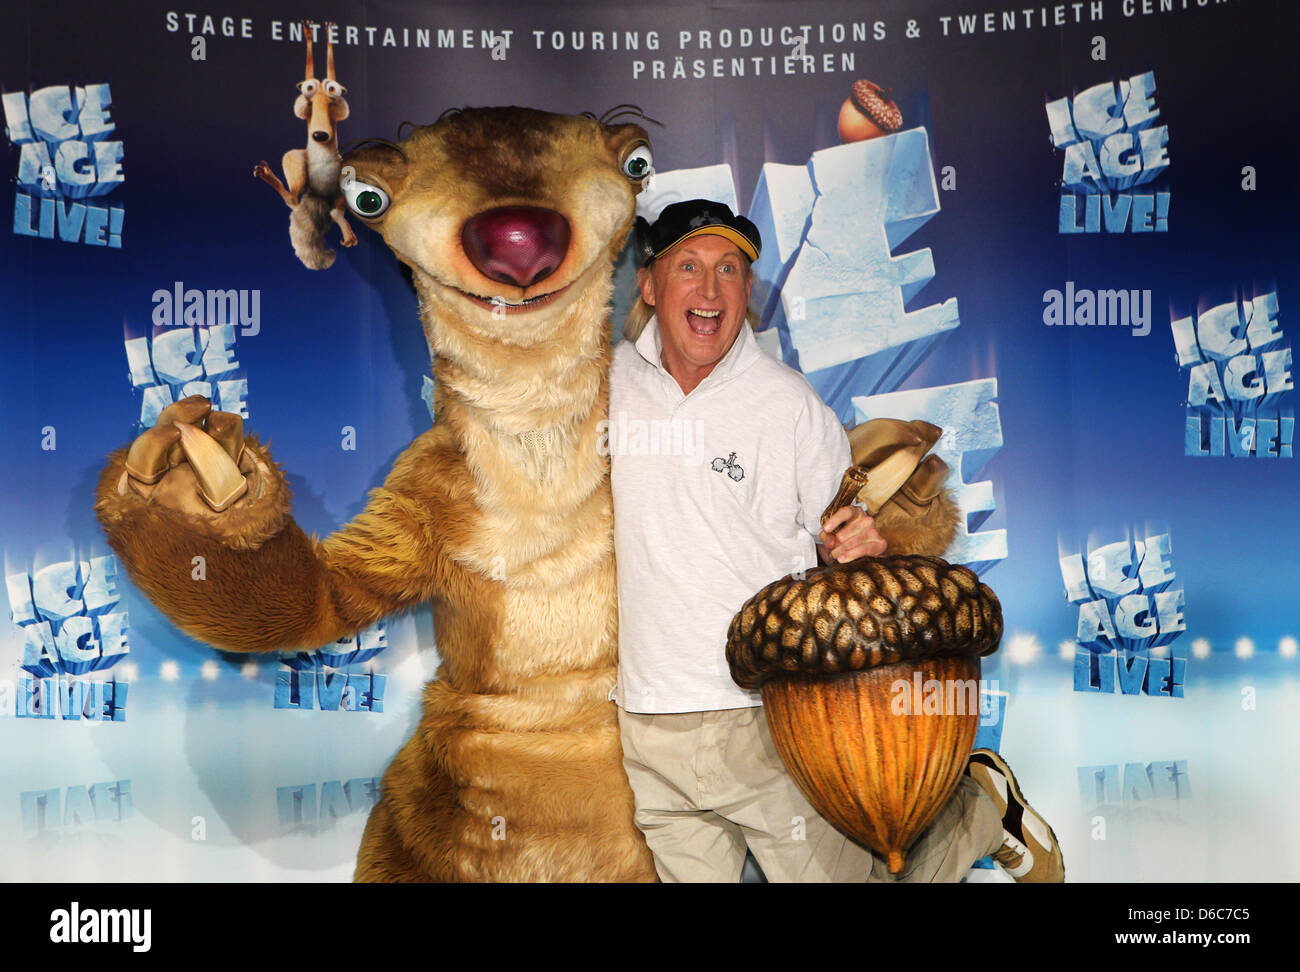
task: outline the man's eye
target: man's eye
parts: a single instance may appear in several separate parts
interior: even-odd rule
[[[687,262],[681,265],[681,269],[685,271],[693,271],[695,268],[695,264]]]

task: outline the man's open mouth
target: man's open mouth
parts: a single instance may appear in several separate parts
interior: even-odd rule
[[[702,336],[710,336],[719,332],[722,321],[722,310],[696,309],[689,309],[686,314],[687,324],[695,334]]]
[[[567,290],[570,285],[566,285],[555,291],[522,300],[511,301],[501,296],[490,297],[474,294],[455,288],[458,292],[473,302],[490,310],[501,308],[503,313],[510,314],[524,313],[544,306],[552,302]]]

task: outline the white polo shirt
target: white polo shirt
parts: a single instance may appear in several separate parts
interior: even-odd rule
[[[666,713],[739,708],[761,704],[761,693],[741,689],[732,681],[724,652],[729,622],[747,599],[767,584],[795,570],[816,566],[816,538],[823,513],[852,459],[844,427],[803,376],[761,349],[747,324],[714,370],[687,396],[662,364],[658,321],[653,317],[636,343],[623,341],[613,349],[609,427],[620,618],[620,661],[614,699],[629,712]]]

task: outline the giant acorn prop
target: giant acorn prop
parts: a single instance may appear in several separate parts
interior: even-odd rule
[[[786,767],[814,807],[838,828],[885,858],[892,874],[903,870],[906,851],[953,794],[970,752],[978,723],[980,658],[997,650],[1003,628],[999,601],[971,570],[940,559],[955,535],[958,511],[943,487],[949,468],[937,455],[925,456],[942,432],[927,422],[877,419],[849,431],[854,463],[822,519],[855,500],[866,506],[887,542],[889,556],[833,565],[782,578],[753,595],[731,622],[726,651],[733,679],[744,688],[761,688],[772,736]],[[927,685],[924,704],[913,687]]]

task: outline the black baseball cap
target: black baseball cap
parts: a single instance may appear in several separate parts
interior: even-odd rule
[[[733,242],[752,261],[757,259],[761,250],[761,238],[756,226],[744,216],[735,216],[727,205],[711,200],[696,199],[672,204],[664,208],[653,224],[639,216],[636,221],[636,241],[640,267],[646,267],[657,257],[688,238],[703,235],[718,235]]]

